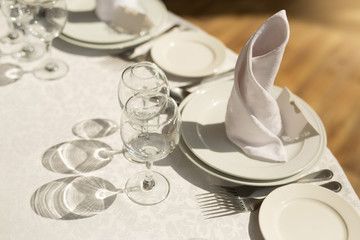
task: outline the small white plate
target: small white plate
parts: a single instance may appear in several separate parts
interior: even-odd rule
[[[280,240],[284,239],[289,240],[317,240],[322,239],[353,240],[360,239],[360,217],[355,211],[352,206],[337,194],[329,190],[316,185],[308,184],[291,184],[277,189],[272,192],[266,197],[261,206],[259,214],[259,225],[264,238],[268,240]]]
[[[296,143],[289,144],[285,146],[288,156],[288,161],[285,163],[275,163],[254,159],[246,155],[235,145],[229,141],[225,133],[225,124],[224,124],[227,102],[233,85],[233,81],[224,81],[204,87],[192,94],[191,99],[185,106],[182,112],[182,135],[186,144],[193,153],[203,162],[213,168],[223,173],[237,177],[255,180],[271,180],[285,178],[298,173],[312,165],[320,159],[326,147],[326,135],[324,127],[321,121],[314,111],[305,102],[298,98],[298,100],[302,106],[309,121],[319,134]],[[273,96],[276,98],[281,91],[279,87],[274,87],[272,91]]]
[[[130,34],[120,33],[112,28],[106,23],[99,20],[96,16],[94,11],[96,6],[95,0],[67,0],[69,15],[68,21],[63,29],[62,34],[64,40],[70,39],[74,43],[84,44],[91,47],[93,45],[100,45],[99,49],[110,47],[105,45],[111,45],[123,43],[127,46],[133,42],[138,43],[139,39],[146,39],[155,34],[166,20],[167,12],[165,5],[161,1],[155,0],[140,0],[139,3],[144,9],[153,24],[153,26],[146,35],[142,36]]]
[[[224,62],[226,54],[225,47],[220,41],[213,37],[204,33],[189,31],[183,32],[174,32],[166,35],[158,39],[154,44],[151,50],[151,55],[155,63],[156,63],[166,71],[172,74],[185,77],[201,77],[213,74],[217,72],[219,66]]]

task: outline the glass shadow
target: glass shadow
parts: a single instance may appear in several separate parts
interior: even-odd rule
[[[82,138],[88,139],[105,137],[111,135],[116,132],[119,128],[119,125],[114,121],[106,119],[88,119],[90,120],[85,120],[77,123],[73,126],[72,131],[75,136]]]
[[[74,174],[85,173],[89,172],[94,171],[103,167],[110,163],[113,157],[113,154],[105,154],[112,150],[110,146],[102,142],[95,140],[87,140],[81,139],[72,141],[61,143],[50,148],[43,154],[42,163],[45,168],[53,172],[59,173],[70,174]]]
[[[99,214],[109,208],[115,200],[118,193],[123,191],[118,189],[117,189],[109,182],[101,178],[88,176],[73,176],[75,177],[62,178],[45,184],[37,189],[33,194],[30,201],[31,207],[36,214],[42,217],[59,220],[72,220],[86,218]]]

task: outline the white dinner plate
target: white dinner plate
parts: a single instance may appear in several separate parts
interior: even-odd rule
[[[74,44],[85,47],[104,49],[111,49],[127,47],[140,43],[144,41],[158,33],[161,26],[166,21],[167,11],[165,6],[160,0],[140,0],[139,3],[145,11],[153,24],[148,33],[142,36],[131,34],[121,33],[113,29],[106,23],[99,20],[96,16],[94,11],[96,4],[96,0],[67,0],[69,14],[68,21],[64,28],[60,37],[61,38]]]
[[[243,178],[232,176],[217,170],[209,166],[202,161],[194,155],[191,151],[186,145],[181,137],[179,144],[180,149],[189,160],[202,170],[213,176],[231,183],[237,184],[241,184],[253,186],[271,186],[282,185],[290,183],[298,180],[305,175],[309,174],[314,164],[309,166],[302,171],[296,174],[286,178],[269,180],[254,180]]]
[[[264,238],[268,240],[318,240],[322,239],[351,240],[360,239],[360,217],[355,211],[352,206],[337,194],[329,190],[316,185],[306,184],[291,184],[286,186],[276,189],[267,196],[260,207],[259,218],[259,225]]]
[[[225,60],[226,53],[224,45],[220,41],[213,37],[204,33],[191,31],[185,31],[183,32],[174,32],[166,35],[158,39],[154,44],[151,50],[152,59],[164,70],[172,74],[185,77],[201,77],[213,74],[217,72],[219,67]]]
[[[304,113],[311,124],[319,134],[296,143],[285,145],[285,149],[288,155],[288,161],[284,163],[276,163],[259,160],[250,157],[246,155],[235,145],[229,141],[225,133],[225,126],[224,122],[227,103],[233,85],[233,81],[223,81],[204,87],[192,94],[191,99],[184,107],[182,114],[182,136],[186,144],[189,148],[199,159],[212,168],[229,175],[246,179],[257,180],[271,180],[289,177],[300,172],[312,165],[320,159],[326,147],[326,135],[324,127],[321,121],[314,111],[305,102],[298,98],[297,99],[304,109]],[[272,94],[275,98],[280,94],[281,90],[279,87],[273,87]]]
[[[213,176],[231,183],[237,184],[241,184],[255,186],[271,186],[287,184],[298,180],[302,177],[310,173],[311,169],[315,164],[315,162],[302,171],[296,174],[286,178],[281,179],[265,180],[254,180],[237,177],[224,173],[213,168],[206,164],[196,156],[192,152],[187,146],[181,137],[179,144],[180,149],[189,160],[202,170]],[[198,95],[194,93],[185,98],[180,104],[179,109],[181,113],[186,105],[191,101],[192,97]],[[218,80],[218,82],[207,83],[203,85],[205,89],[206,89],[214,84],[219,84],[219,83],[228,81],[230,80]],[[197,91],[202,92],[201,88]]]

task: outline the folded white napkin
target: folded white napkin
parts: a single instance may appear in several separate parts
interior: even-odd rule
[[[101,21],[110,22],[113,20],[117,7],[122,7],[132,9],[138,9],[138,1],[136,0],[97,0],[96,3],[96,7],[95,12],[97,16]]]
[[[281,162],[287,161],[287,154],[279,137],[282,132],[282,121],[278,104],[269,92],[272,87],[282,59],[285,48],[289,38],[289,26],[286,15],[286,11],[282,10],[271,17],[252,35],[243,48],[239,56],[236,64],[234,85],[228,103],[225,122],[227,136],[232,142],[238,146],[248,155],[256,158],[270,161]]]
[[[98,18],[102,21],[110,23],[113,27],[121,31],[122,31],[134,34],[138,34],[147,28],[151,27],[151,23],[146,15],[145,10],[142,8],[137,0],[97,0],[95,12]]]

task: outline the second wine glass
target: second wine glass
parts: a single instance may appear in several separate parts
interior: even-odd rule
[[[121,108],[123,109],[125,105],[129,98],[140,93],[160,93],[169,94],[169,86],[167,78],[164,72],[155,64],[151,62],[144,61],[142,62],[136,63],[126,68],[122,73],[121,78],[119,82],[118,89],[118,97]]]
[[[33,72],[37,78],[47,80],[54,80],[65,76],[68,71],[68,66],[64,61],[57,59],[51,58],[51,48],[53,39],[59,36],[67,21],[67,9],[66,0],[22,0],[20,1],[22,13],[21,20],[25,30],[45,43],[48,56],[44,63]]]
[[[138,159],[142,159],[146,164],[146,170],[138,173],[129,178],[126,184],[125,191],[128,197],[133,201],[139,204],[146,205],[151,205],[156,204],[162,201],[168,196],[170,189],[170,184],[166,177],[159,173],[152,171],[153,162],[165,158],[169,153],[173,151],[179,141],[180,135],[181,117],[176,102],[169,96],[162,94],[139,94],[129,99],[125,106],[120,127],[122,141],[129,153]]]
[[[132,97],[139,94],[145,94],[162,93],[168,95],[170,91],[168,81],[166,76],[164,72],[155,64],[147,61],[143,61],[129,66],[123,71],[118,87],[118,99],[121,107],[123,110],[127,101]],[[123,149],[124,156],[130,161],[136,163],[144,163],[144,161],[135,157],[135,156],[129,153],[125,147]]]

